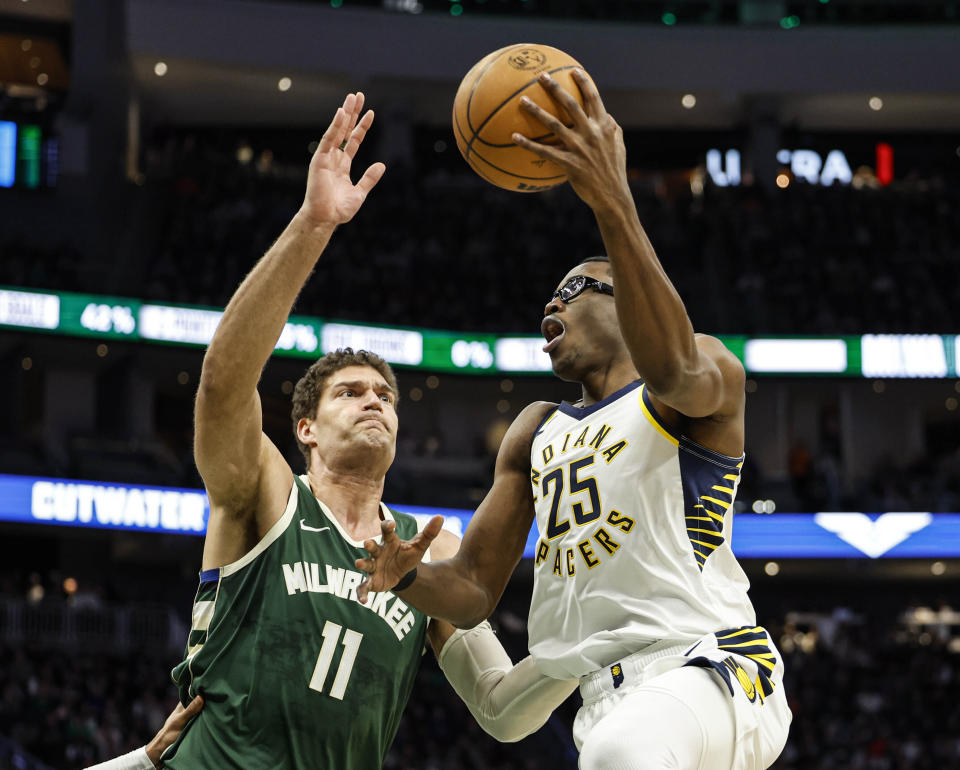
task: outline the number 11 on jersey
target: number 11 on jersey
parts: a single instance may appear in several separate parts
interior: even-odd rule
[[[363,634],[350,629],[345,629],[340,625],[327,620],[321,633],[324,639],[309,686],[309,688],[322,693],[333,658],[336,646],[343,630],[342,644],[344,648],[337,671],[329,691],[330,697],[342,700],[346,690],[359,649]]]

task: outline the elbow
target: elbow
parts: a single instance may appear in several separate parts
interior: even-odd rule
[[[531,729],[523,729],[513,721],[507,720],[502,720],[494,722],[490,722],[481,725],[488,734],[499,742],[504,743],[516,743],[532,734],[543,725],[538,725]]]
[[[450,621],[456,628],[463,630],[469,630],[474,628],[487,620],[493,611],[494,607],[488,607],[484,606],[476,609],[471,613]]]

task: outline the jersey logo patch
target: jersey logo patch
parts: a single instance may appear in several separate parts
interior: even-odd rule
[[[612,677],[614,690],[620,687],[624,680],[624,676],[621,665],[619,663],[613,665],[610,670]]]
[[[328,526],[318,528],[310,526],[305,523],[305,519],[300,518],[300,525],[302,530],[314,532],[322,532],[327,531],[331,528]]]

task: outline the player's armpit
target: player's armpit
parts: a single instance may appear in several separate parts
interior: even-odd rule
[[[488,623],[484,622],[471,630],[457,630],[449,637],[438,655],[439,664],[448,680],[482,728],[500,742],[518,741],[536,731],[546,722],[550,715],[578,686],[578,680],[558,680],[543,675],[529,655],[514,666]]]
[[[202,569],[209,569],[233,563],[252,550],[282,516],[289,501],[293,479],[293,472],[277,448],[265,435],[261,434],[260,455],[247,480],[242,483],[239,479],[235,490],[221,488],[213,489],[204,476],[210,503],[210,512],[204,544]]]

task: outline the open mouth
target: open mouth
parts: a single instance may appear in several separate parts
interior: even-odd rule
[[[565,334],[565,328],[561,320],[552,315],[547,315],[541,323],[541,331],[547,343],[543,346],[542,350],[547,353],[551,352],[558,345]]]

